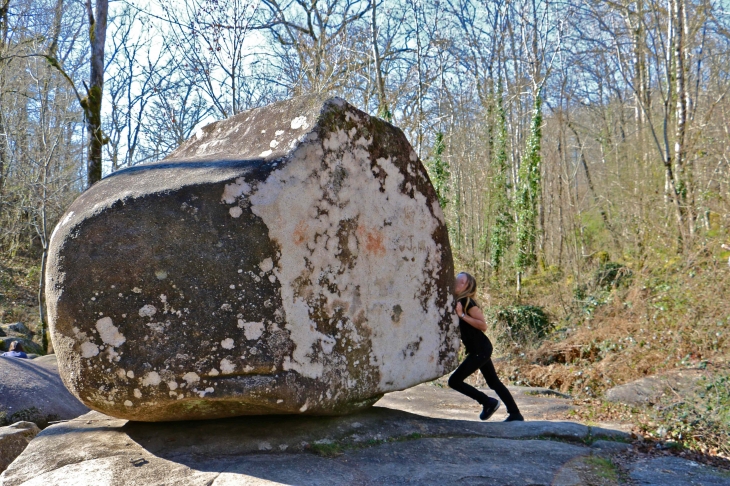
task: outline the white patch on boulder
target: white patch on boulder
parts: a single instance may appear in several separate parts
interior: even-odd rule
[[[224,191],[221,198],[223,202],[227,204],[231,204],[235,203],[236,199],[241,196],[250,192],[251,188],[249,184],[245,182],[244,178],[237,178],[234,183],[226,184],[224,187]]]
[[[88,359],[98,355],[99,354],[99,350],[98,346],[90,342],[86,341],[81,344],[80,349],[81,347],[81,353],[82,357]]]
[[[290,162],[273,171],[250,195],[251,211],[267,225],[270,238],[282,248],[273,274],[281,284],[282,306],[286,316],[285,327],[296,346],[290,356],[286,356],[282,365],[307,377],[321,379],[324,373],[335,373],[339,359],[320,357],[334,353],[337,338],[318,332],[310,302],[323,302],[315,311],[333,313],[346,302],[343,327],[356,342],[363,333],[359,330],[366,326],[371,353],[369,363],[379,369],[379,391],[402,389],[445,373],[440,357],[444,337],[439,327],[442,318],[437,302],[441,295],[441,286],[437,283],[443,252],[432,236],[442,223],[442,212],[430,206],[427,197],[413,185],[406,195],[405,182],[411,151],[396,165],[392,156],[372,160],[366,145],[373,141],[364,139],[357,130],[339,130],[326,134],[323,140],[303,142],[291,155]],[[399,307],[399,326],[393,323],[393,306]],[[348,251],[348,262],[342,261],[336,257],[343,249]],[[354,324],[363,315],[367,318],[366,324]],[[339,247],[344,236],[346,248]],[[459,338],[455,335],[449,347]]]
[[[200,381],[200,378],[198,374],[194,372],[189,372],[182,376],[183,381],[184,380],[190,385],[199,381]]]
[[[221,347],[225,349],[233,349],[234,345],[234,341],[232,338],[228,338],[221,341]]]
[[[161,378],[157,372],[154,371],[147,373],[141,382],[143,386],[156,386],[160,384]]]
[[[265,327],[263,322],[246,322],[240,319],[239,318],[237,327],[244,329],[244,334],[247,340],[255,340],[260,338],[263,332]]]
[[[294,118],[291,122],[291,129],[295,130],[298,129],[304,129],[308,128],[307,120],[305,116],[301,116]]]
[[[120,333],[117,327],[113,325],[113,320],[109,317],[105,317],[98,320],[95,326],[103,342],[112,346],[116,347],[120,346],[126,342],[126,338]]]
[[[267,258],[260,262],[259,267],[263,272],[268,272],[272,270],[273,268],[273,262],[271,258]]]
[[[235,365],[227,359],[223,358],[220,362],[221,373],[226,374],[230,374],[234,372],[235,370]]]
[[[322,347],[324,353],[329,354],[331,354],[334,347],[336,343],[336,341],[333,337],[324,335],[323,336],[320,340],[320,343]]]
[[[147,304],[140,308],[138,313],[140,317],[150,317],[154,315],[157,311],[156,307],[150,304]]]
[[[239,206],[234,206],[229,209],[229,213],[231,217],[236,218],[240,217],[242,215],[243,211]]]

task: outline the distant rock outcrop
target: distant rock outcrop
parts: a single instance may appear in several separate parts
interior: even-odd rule
[[[41,346],[30,339],[16,336],[10,336],[6,337],[0,337],[0,353],[4,352],[9,350],[11,343],[15,341],[19,342],[22,346],[24,351],[28,354],[32,354],[37,355],[43,354],[43,350]]]
[[[24,351],[28,354],[38,355],[45,354],[41,345],[33,341],[33,333],[26,325],[21,322],[13,322],[15,323],[4,324],[0,325],[0,353],[8,351],[10,344],[14,341],[18,341],[22,346]]]
[[[3,422],[32,421],[43,427],[47,425],[49,421],[71,419],[88,412],[88,408],[83,405],[66,389],[59,376],[57,364],[55,355],[47,355],[32,360],[17,358],[8,358],[0,357],[0,413],[3,417]]]
[[[304,96],[247,112],[208,126],[162,162],[122,170],[100,181],[76,200],[56,228],[51,241],[47,275],[47,298],[52,336],[62,376],[68,388],[88,406],[112,416],[143,421],[183,420],[254,414],[341,414],[367,407],[386,392],[406,388],[441,376],[455,367],[458,336],[452,312],[453,263],[442,212],[426,171],[400,130],[337,99],[324,101]]]
[[[29,336],[33,333],[30,330],[26,325],[21,322],[12,323],[0,326],[4,331],[8,331],[12,333],[17,333]]]
[[[685,369],[683,370],[673,370],[663,373],[646,377],[624,384],[616,386],[606,391],[606,400],[613,402],[618,402],[631,405],[652,405],[658,403],[665,394],[672,395],[677,394],[683,396],[697,390],[700,386],[701,381],[709,376],[709,372],[698,369]]]

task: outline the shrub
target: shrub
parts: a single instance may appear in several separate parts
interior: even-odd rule
[[[526,344],[540,340],[547,336],[554,328],[547,314],[542,307],[527,305],[517,305],[500,308],[494,313],[493,324],[499,324],[504,328],[506,336],[510,341]]]
[[[616,262],[608,262],[600,265],[594,275],[593,283],[596,288],[607,289],[614,287],[618,287],[625,284],[630,280],[632,273],[630,269],[624,265]]]

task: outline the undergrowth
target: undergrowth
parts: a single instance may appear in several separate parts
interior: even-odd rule
[[[512,384],[550,388],[586,401],[586,413],[595,413],[607,389],[647,376],[678,369],[697,368],[706,369],[709,377],[702,390],[681,399],[671,393],[664,403],[628,411],[624,409],[616,418],[634,424],[638,433],[696,451],[730,457],[728,377],[730,366],[727,334],[730,326],[730,277],[727,257],[714,242],[683,255],[655,252],[634,261],[628,256],[619,262],[600,261],[577,277],[563,274],[550,267],[525,280],[520,304],[542,309],[550,319],[551,330],[543,337],[533,333],[529,339],[518,339],[519,332],[496,325],[488,332],[494,344],[498,374]],[[514,289],[492,285],[484,289],[482,300],[494,309],[493,314],[515,305]],[[617,405],[607,404],[615,413]]]
[[[0,323],[22,322],[34,331],[39,320],[37,306],[37,299],[36,295],[38,284],[39,268],[34,260],[17,256],[11,260],[0,255]]]

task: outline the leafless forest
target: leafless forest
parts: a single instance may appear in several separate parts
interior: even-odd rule
[[[5,0],[0,7],[0,246],[5,256],[24,255],[41,263],[50,233],[69,202],[102,174],[164,157],[203,124],[286,97],[315,92],[340,97],[401,127],[427,166],[447,214],[454,249],[460,265],[518,291],[523,278],[545,271],[580,276],[596,259],[641,262],[647,254],[688,255],[717,242],[728,222],[730,170],[730,96],[730,12],[717,0],[557,0],[385,0],[183,0],[155,3],[96,0]]]

